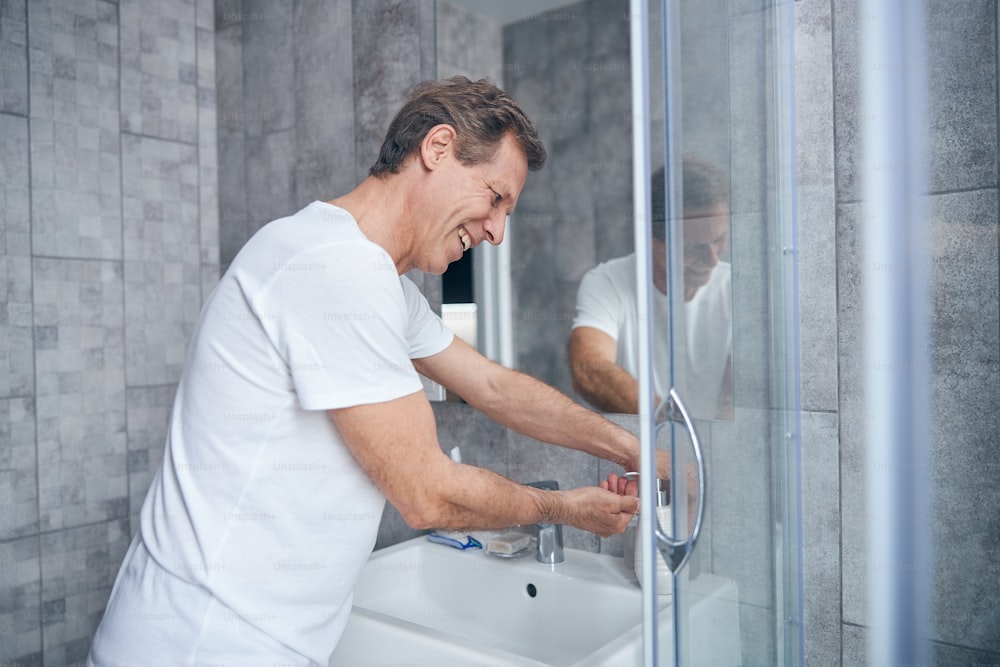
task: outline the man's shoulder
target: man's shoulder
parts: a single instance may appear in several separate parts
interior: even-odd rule
[[[635,277],[635,254],[630,254],[625,256],[611,259],[604,261],[587,271],[585,276],[602,277],[616,283],[626,280],[634,281]]]

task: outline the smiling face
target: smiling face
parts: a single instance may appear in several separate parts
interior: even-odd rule
[[[502,241],[507,217],[513,210],[526,179],[528,167],[524,153],[510,135],[505,135],[491,160],[473,165],[464,165],[454,155],[454,151],[445,149],[428,173],[428,177],[420,201],[420,217],[424,225],[413,261],[414,267],[435,274],[442,274],[450,263],[460,259],[463,253],[484,241],[497,245]]]
[[[684,299],[689,302],[701,287],[707,284],[715,267],[728,247],[729,225],[729,210],[727,204],[720,204],[710,209],[702,211],[685,210],[683,237],[684,245]],[[653,238],[652,246],[653,254],[653,276],[655,285],[660,292],[667,293],[667,251],[665,242]]]
[[[727,205],[717,205],[716,207],[702,211],[685,211],[684,228],[684,271],[685,301],[691,301],[698,289],[708,283],[713,270],[728,247],[729,225],[729,211]]]

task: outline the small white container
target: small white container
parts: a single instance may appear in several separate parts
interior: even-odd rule
[[[662,480],[657,480],[657,502],[656,513],[662,530],[669,534],[672,530],[672,510],[669,504],[668,492],[663,490]],[[673,575],[661,553],[657,550],[657,580],[656,589],[658,595],[672,595],[673,589]],[[636,525],[632,555],[634,573],[641,587],[643,578],[642,572],[644,552],[642,534]],[[626,550],[626,567],[628,564],[628,544]]]

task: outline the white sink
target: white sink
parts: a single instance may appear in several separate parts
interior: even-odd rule
[[[637,665],[641,658],[641,591],[634,578],[625,571],[623,559],[567,548],[564,562],[553,566],[539,563],[530,555],[517,559],[499,559],[476,549],[461,551],[419,537],[373,553],[356,588],[352,613],[330,665],[355,667],[359,665],[396,664],[461,665],[465,664],[554,665]],[[711,665],[738,664],[738,624],[734,583],[704,573],[690,586],[703,590],[692,605],[692,612],[712,619]],[[672,597],[660,596],[660,651],[671,651]],[[718,641],[719,636],[731,633],[732,642]]]

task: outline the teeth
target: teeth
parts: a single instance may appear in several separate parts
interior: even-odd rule
[[[467,251],[472,247],[472,239],[465,230],[459,229],[459,235],[461,240],[463,244],[464,250]]]

